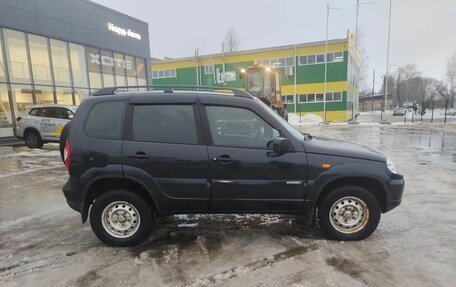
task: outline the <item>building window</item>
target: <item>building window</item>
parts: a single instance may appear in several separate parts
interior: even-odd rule
[[[74,86],[87,88],[88,86],[87,68],[86,63],[86,59],[85,50],[83,46],[71,43],[69,44],[70,52],[71,66],[72,70],[73,80]]]
[[[86,47],[86,53],[88,65],[89,78],[90,86],[91,89],[99,89],[103,87],[102,80],[101,68],[100,55],[99,50],[95,48]]]
[[[56,85],[71,86],[70,74],[69,70],[68,55],[67,43],[59,40],[50,39],[51,52],[52,60],[54,75],[54,80]]]
[[[124,55],[117,53],[113,53],[114,63],[115,64],[114,68],[115,72],[116,84],[118,86],[125,86],[127,85],[126,74],[126,70],[128,67],[126,60],[124,59]]]
[[[214,66],[212,65],[206,65],[205,67],[204,65],[204,70],[205,74],[214,74]]]
[[[328,62],[339,62],[343,61],[343,52],[331,52],[333,53],[328,53],[327,56]]]
[[[52,87],[46,86],[35,86],[34,92],[35,96],[36,104],[53,104],[55,103],[54,98],[54,91]]]
[[[166,70],[163,70],[153,71],[153,77],[154,79],[165,78],[172,78],[176,77],[176,70],[174,69],[170,69]],[[205,66],[205,74],[209,74],[207,73],[206,72],[206,67],[213,67],[211,66]],[[212,72],[213,74],[213,69]]]
[[[325,58],[324,54],[317,54],[315,55],[307,55],[299,56],[299,65],[318,64],[324,63],[325,62]],[[329,52],[331,53],[327,53],[327,57],[326,58],[328,63],[335,62],[339,62],[343,61],[343,52]]]
[[[315,101],[318,102],[323,102],[323,93],[319,93],[315,94]]]
[[[12,92],[15,114],[19,116],[19,112],[23,111],[27,106],[32,105],[34,104],[33,99],[33,91],[31,86],[27,85],[11,85],[11,92]]]
[[[8,90],[6,84],[0,84],[0,137],[12,136],[14,135],[13,128],[13,119],[10,107],[10,103],[8,94]]]
[[[7,62],[9,74],[9,78],[12,83],[31,83],[31,79],[29,71],[29,64],[26,47],[25,37],[24,33],[6,29],[3,29],[5,43],[6,55]]]
[[[3,54],[3,50],[2,45],[3,45],[2,41],[2,37],[1,30],[0,28],[0,82],[6,82],[6,77],[5,64]]]
[[[282,95],[282,100],[284,103],[288,103],[293,104],[294,102],[294,95]]]
[[[136,66],[138,73],[138,85],[143,86],[147,85],[146,71],[145,60],[140,58],[136,58]]]
[[[331,100],[336,101],[341,101],[342,99],[342,92],[334,92],[333,95],[333,99]]]
[[[128,86],[137,86],[138,84],[137,80],[136,67],[135,58],[131,56],[125,55],[126,68],[127,78],[127,82]]]
[[[307,102],[315,102],[315,94],[307,94]]]
[[[87,89],[75,89],[74,93],[75,105],[79,105],[83,100],[89,96],[89,90]]]
[[[49,56],[49,50],[47,38],[30,34],[29,33],[28,39],[30,51],[31,63],[33,76],[35,84],[50,85],[54,85],[51,77],[51,68]]]
[[[114,64],[115,66],[114,59],[111,51],[101,50],[101,55],[100,59],[103,77],[103,83],[104,87],[111,87],[116,86],[114,75]]]
[[[278,68],[293,66],[294,64],[294,58],[292,57],[287,57],[285,58],[278,58],[270,59],[258,60],[258,64],[277,67]]]
[[[308,64],[315,64],[316,62],[316,55],[308,55],[307,58]]]
[[[300,56],[299,59],[299,64],[302,65],[306,65],[307,63],[307,55],[303,56]]]
[[[58,87],[57,86],[56,91],[57,104],[68,105],[73,105],[73,96],[72,89],[70,88],[66,88]]]
[[[299,97],[299,103],[303,103],[307,102],[307,94],[300,94]]]

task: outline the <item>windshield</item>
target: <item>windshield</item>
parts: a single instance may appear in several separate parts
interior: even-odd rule
[[[274,116],[274,118],[278,120],[287,130],[289,132],[296,138],[300,140],[303,140],[304,138],[304,134],[301,133],[301,132],[291,125],[277,113],[275,112],[267,105],[260,100],[257,101],[259,102],[266,107],[269,113]]]

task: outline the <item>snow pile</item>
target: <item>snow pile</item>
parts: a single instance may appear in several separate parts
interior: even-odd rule
[[[315,114],[311,113],[306,114],[300,118],[299,114],[291,113],[289,113],[288,116],[288,122],[293,125],[301,125],[318,124],[322,122],[323,122],[323,118]]]

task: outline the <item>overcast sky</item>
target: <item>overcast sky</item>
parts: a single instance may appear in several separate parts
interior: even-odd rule
[[[149,23],[151,56],[156,58],[171,57],[184,57],[192,55],[197,47],[201,55],[220,52],[225,33],[231,26],[235,27],[241,39],[240,50],[260,48],[321,40],[325,39],[326,3],[343,11],[330,10],[329,38],[345,38],[347,29],[355,31],[356,0],[187,0],[95,0],[93,1]],[[415,63],[425,76],[432,76],[440,79],[444,76],[446,61],[456,49],[456,0],[393,0],[390,56],[391,70],[395,70],[397,65]],[[387,31],[389,0],[378,0],[377,4],[361,5],[359,15],[359,26],[362,36],[362,44],[366,51],[364,55],[368,62],[368,82],[372,83],[372,69],[376,70],[376,81],[380,84],[380,76],[386,72]],[[377,0],[361,0],[361,2],[369,2]]]

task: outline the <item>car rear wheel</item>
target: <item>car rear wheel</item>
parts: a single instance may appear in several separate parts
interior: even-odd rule
[[[335,240],[349,241],[365,239],[373,233],[377,227],[381,216],[381,210],[378,202],[375,196],[365,188],[354,186],[345,186],[337,188],[324,197],[318,207],[318,215],[319,225],[328,238]]]
[[[94,201],[90,214],[90,222],[93,231],[98,238],[105,243],[111,246],[133,246],[138,244],[145,240],[151,232],[152,226],[152,211],[150,206],[138,195],[126,190],[113,190],[102,195]]]
[[[41,149],[44,143],[43,142],[40,135],[37,131],[31,130],[32,131],[28,131],[25,136],[25,140],[26,144],[29,148],[34,149],[36,148]]]

